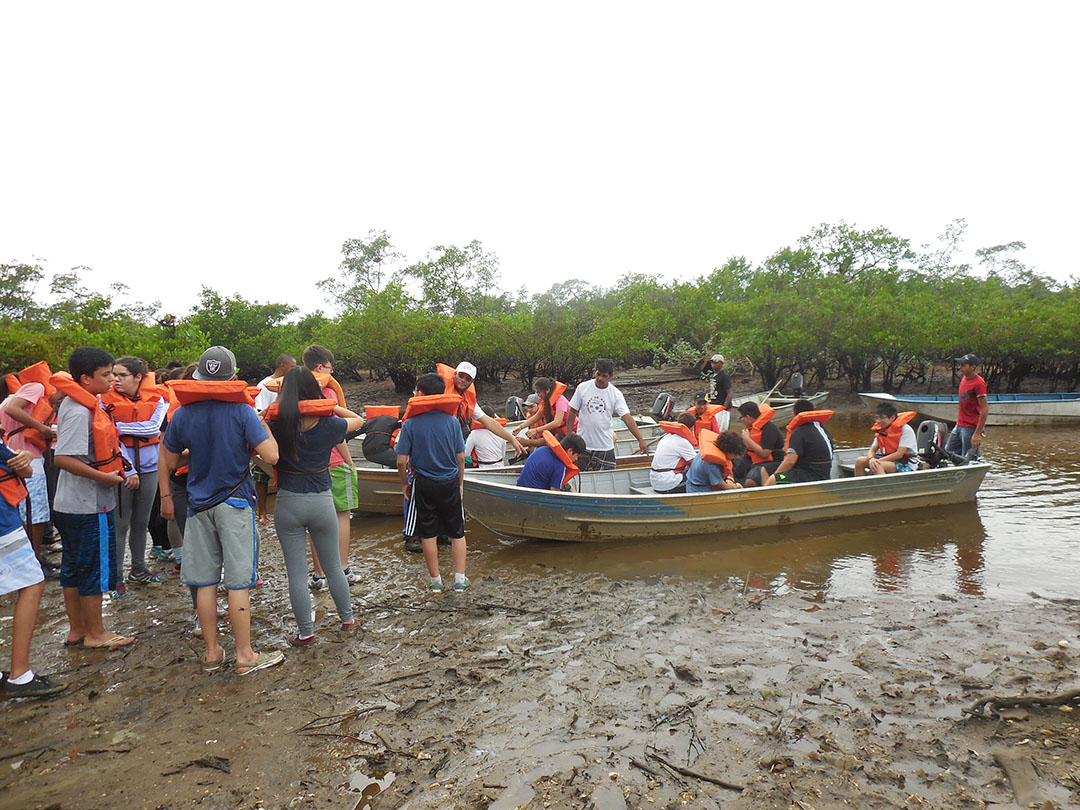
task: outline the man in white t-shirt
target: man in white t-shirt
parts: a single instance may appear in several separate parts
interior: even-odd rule
[[[255,406],[257,411],[261,412],[277,400],[277,392],[268,390],[266,386],[270,381],[281,379],[287,371],[296,365],[296,361],[291,355],[282,354],[277,357],[274,372],[258,383],[259,393],[255,399]]]
[[[568,424],[571,431],[577,418],[578,422],[576,432],[585,440],[586,450],[579,457],[577,464],[582,471],[593,470],[613,470],[616,466],[612,418],[621,417],[631,433],[638,440],[640,452],[648,456],[648,447],[628,409],[624,397],[611,382],[614,372],[614,362],[604,357],[596,360],[594,379],[585,381],[578,385],[570,401]]]
[[[471,457],[475,458],[478,466],[483,469],[493,469],[505,466],[507,441],[485,427],[474,427],[466,440],[465,447],[466,461]],[[494,410],[487,406],[482,406],[483,412],[490,418],[495,418]]]
[[[676,434],[670,433],[663,436],[657,443],[650,470],[650,485],[659,494],[677,494],[685,492],[686,469],[697,456],[697,449],[686,437]],[[680,415],[677,421],[688,429],[692,436],[696,419],[692,414],[686,413]]]

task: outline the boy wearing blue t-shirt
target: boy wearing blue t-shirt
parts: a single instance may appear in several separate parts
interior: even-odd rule
[[[408,503],[405,534],[420,537],[430,577],[429,589],[436,594],[444,590],[438,562],[437,536],[450,536],[455,577],[454,591],[464,591],[470,586],[466,574],[466,549],[464,515],[462,504],[465,448],[460,424],[455,416],[441,410],[431,410],[411,416],[404,421],[395,448],[398,455],[397,466],[404,496]],[[427,373],[417,379],[416,394],[424,396],[444,395],[447,385],[438,373]],[[408,475],[410,467],[413,473],[411,482]]]
[[[251,404],[212,398],[187,404],[176,410],[163,439],[158,474],[163,519],[174,519],[170,479],[184,450],[189,450],[187,487],[188,503],[181,571],[182,583],[197,588],[197,610],[205,644],[203,668],[209,673],[222,667],[224,653],[217,640],[217,587],[223,579],[228,591],[229,617],[235,641],[237,673],[242,676],[282,662],[285,658],[279,651],[256,653],[251,645],[249,589],[255,585],[258,545],[255,523],[256,497],[249,464],[253,448],[269,465],[278,463],[277,444]],[[232,381],[236,373],[235,355],[225,347],[215,346],[203,352],[193,379],[208,384]]]
[[[557,457],[554,450],[547,446],[543,446],[536,449],[530,454],[517,480],[517,486],[545,490],[562,490],[567,465]],[[563,448],[572,462],[576,462],[586,448],[584,439],[579,434],[569,434],[561,442]]]

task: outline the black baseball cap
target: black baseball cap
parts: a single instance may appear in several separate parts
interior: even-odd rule
[[[977,356],[971,353],[964,354],[966,355],[955,358],[955,362],[962,364],[969,364],[975,366],[979,364],[979,360]]]

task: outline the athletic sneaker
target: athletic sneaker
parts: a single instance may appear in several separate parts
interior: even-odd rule
[[[361,581],[361,576],[353,571],[350,566],[345,568],[344,571],[347,580],[350,585],[357,583]]]
[[[194,618],[193,630],[192,631],[193,635],[198,638],[203,638],[203,633],[200,622],[199,617],[196,615]]]
[[[470,583],[467,577],[464,582],[455,582],[453,589],[456,592],[462,592],[470,588]]]
[[[62,542],[58,541],[44,545],[43,550],[49,553],[57,553],[62,552],[63,546]]]
[[[171,551],[163,549],[162,547],[154,545],[150,548],[149,556],[156,560],[165,561],[172,559],[171,555]]]
[[[66,685],[50,681],[47,677],[37,674],[28,682],[24,684],[15,684],[8,680],[6,673],[3,673],[3,680],[0,690],[6,698],[35,697],[41,697],[53,695],[66,689]]]
[[[404,544],[406,551],[413,553],[423,553],[423,549],[421,540],[419,537],[411,536],[404,539]]]
[[[39,561],[44,577],[47,579],[59,579],[60,575],[60,567],[47,560],[41,560]]]
[[[144,585],[154,587],[160,586],[162,582],[158,576],[152,574],[148,571],[141,573],[133,572],[129,573],[126,579],[127,582],[138,585]]]
[[[440,594],[444,592],[444,584],[441,582],[430,582],[428,587],[430,592],[434,594]]]
[[[125,584],[122,582],[118,584],[116,589],[108,591],[109,599],[116,600],[124,599],[127,595],[127,589]]]
[[[318,591],[328,588],[325,576],[320,576],[314,573],[310,576],[309,583],[309,588],[313,591]]]

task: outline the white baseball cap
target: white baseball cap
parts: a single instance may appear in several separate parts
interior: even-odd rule
[[[711,362],[717,362],[721,363],[726,362],[724,356],[721,354],[714,354],[711,358]]]
[[[461,361],[454,371],[462,373],[469,375],[472,379],[476,379],[477,370],[474,365],[466,361]]]

